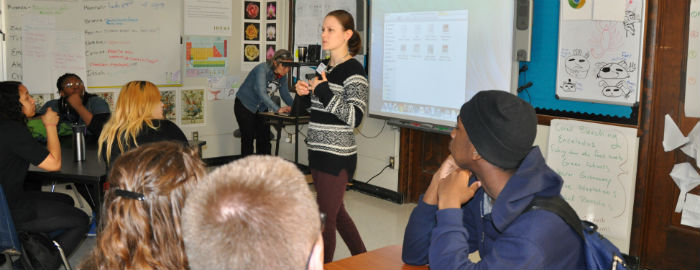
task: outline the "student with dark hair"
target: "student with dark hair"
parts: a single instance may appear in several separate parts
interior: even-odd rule
[[[368,81],[362,64],[353,58],[361,49],[360,37],[354,29],[354,21],[351,14],[343,10],[336,10],[329,13],[324,20],[322,30],[322,48],[330,51],[330,59],[322,61],[327,67],[326,72],[321,72],[321,78],[315,78],[309,83],[300,81],[295,85],[298,95],[311,95],[311,115],[307,140],[309,165],[317,192],[317,199],[321,212],[327,213],[327,222],[323,234],[325,250],[324,262],[332,261],[335,247],[336,227],[353,256],[367,251],[354,223],[344,207],[343,200],[346,184],[354,174],[357,162],[357,146],[353,129],[360,125],[367,109],[368,95]]]
[[[88,230],[89,219],[84,212],[74,207],[74,200],[69,196],[64,194],[33,191],[23,191],[23,185],[30,163],[48,171],[57,171],[61,169],[61,149],[56,126],[59,120],[58,114],[49,107],[41,119],[46,129],[47,137],[47,145],[43,146],[33,139],[29,130],[26,125],[27,119],[34,116],[36,108],[34,101],[28,93],[27,88],[19,82],[6,81],[0,83],[0,141],[0,182],[5,192],[12,217],[17,230],[42,233],[61,233],[53,238],[61,244],[66,254],[70,254],[77,246]]]
[[[84,83],[78,75],[71,73],[66,73],[59,77],[56,84],[60,98],[48,101],[44,105],[39,111],[39,114],[43,114],[47,108],[50,108],[59,114],[60,122],[85,124],[87,126],[88,134],[95,137],[99,136],[103,126],[110,117],[110,109],[105,100],[98,96],[86,92]]]
[[[559,197],[564,180],[547,166],[539,148],[533,145],[536,133],[537,119],[532,106],[516,96],[504,91],[491,90],[479,92],[461,107],[456,127],[451,133],[452,140],[449,146],[451,154],[435,174],[427,190],[412,213],[405,231],[402,258],[407,264],[418,265],[429,264],[431,269],[586,269],[582,239],[569,225],[555,213],[542,209],[527,210],[530,203],[535,197]],[[478,250],[481,260],[475,263],[468,259],[468,254]]]
[[[290,106],[286,106],[282,107],[273,101],[271,97],[275,92],[279,90],[279,95],[287,105],[291,105],[293,100],[289,92],[287,72],[288,74],[290,70],[290,66],[283,64],[292,62],[292,54],[287,50],[281,49],[276,51],[273,57],[265,63],[261,63],[253,68],[241,85],[236,95],[234,107],[234,112],[241,134],[241,156],[244,157],[254,153],[263,155],[271,153],[271,145],[270,141],[271,137],[270,126],[263,117],[257,114],[259,112],[265,112],[270,111],[280,113],[288,113],[292,110]],[[255,140],[255,150],[252,148]]]

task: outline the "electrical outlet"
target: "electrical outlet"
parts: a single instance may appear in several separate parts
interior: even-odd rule
[[[198,131],[193,131],[192,134],[192,140],[197,141],[198,141],[199,137],[198,135]]]
[[[395,165],[395,160],[394,156],[390,156],[389,159],[389,168],[394,169]]]

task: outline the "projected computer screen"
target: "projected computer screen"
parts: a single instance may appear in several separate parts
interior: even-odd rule
[[[450,126],[454,125],[461,105],[479,91],[492,89],[511,91],[511,83],[516,77],[513,71],[513,33],[514,1],[427,0],[372,0],[370,12],[369,65],[370,95],[370,114],[375,116]]]

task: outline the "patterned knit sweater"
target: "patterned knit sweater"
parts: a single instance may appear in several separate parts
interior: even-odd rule
[[[363,66],[353,58],[333,67],[329,67],[326,72],[327,82],[317,85],[311,98],[311,115],[308,134],[306,141],[309,149],[309,168],[336,175],[343,169],[347,170],[348,175],[352,180],[357,162],[357,146],[353,129],[359,126],[367,109],[368,99],[368,81]],[[328,64],[326,59],[323,63]]]

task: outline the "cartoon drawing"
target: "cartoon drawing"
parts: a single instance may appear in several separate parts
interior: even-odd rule
[[[576,91],[576,87],[575,83],[572,82],[571,79],[568,79],[568,81],[562,81],[562,83],[560,86],[561,89],[565,92],[574,92]]]
[[[629,98],[631,93],[630,89],[624,86],[624,82],[623,81],[619,81],[616,85],[610,85],[605,81],[600,81],[599,85],[604,88],[602,90],[602,95],[606,97],[619,97],[624,95],[625,98]]]
[[[584,79],[587,75],[590,67],[590,62],[589,64],[588,57],[590,56],[588,52],[582,55],[582,49],[574,49],[572,55],[568,56],[565,61],[565,69],[568,74],[576,78],[580,79]]]
[[[635,23],[639,23],[641,22],[641,18],[634,12],[626,9],[623,24],[624,28],[626,32],[626,37],[629,37],[630,35],[634,36],[635,34]]]
[[[616,51],[624,45],[624,39],[620,28],[620,24],[616,22],[595,22],[595,31],[591,35],[589,42],[591,48],[590,53],[595,58],[603,58],[607,53]]]
[[[625,60],[615,63],[608,63],[600,62],[595,65],[599,68],[598,74],[597,72],[596,78],[609,79],[622,79],[629,78],[631,73],[636,69],[636,65],[633,63],[628,64]]]

